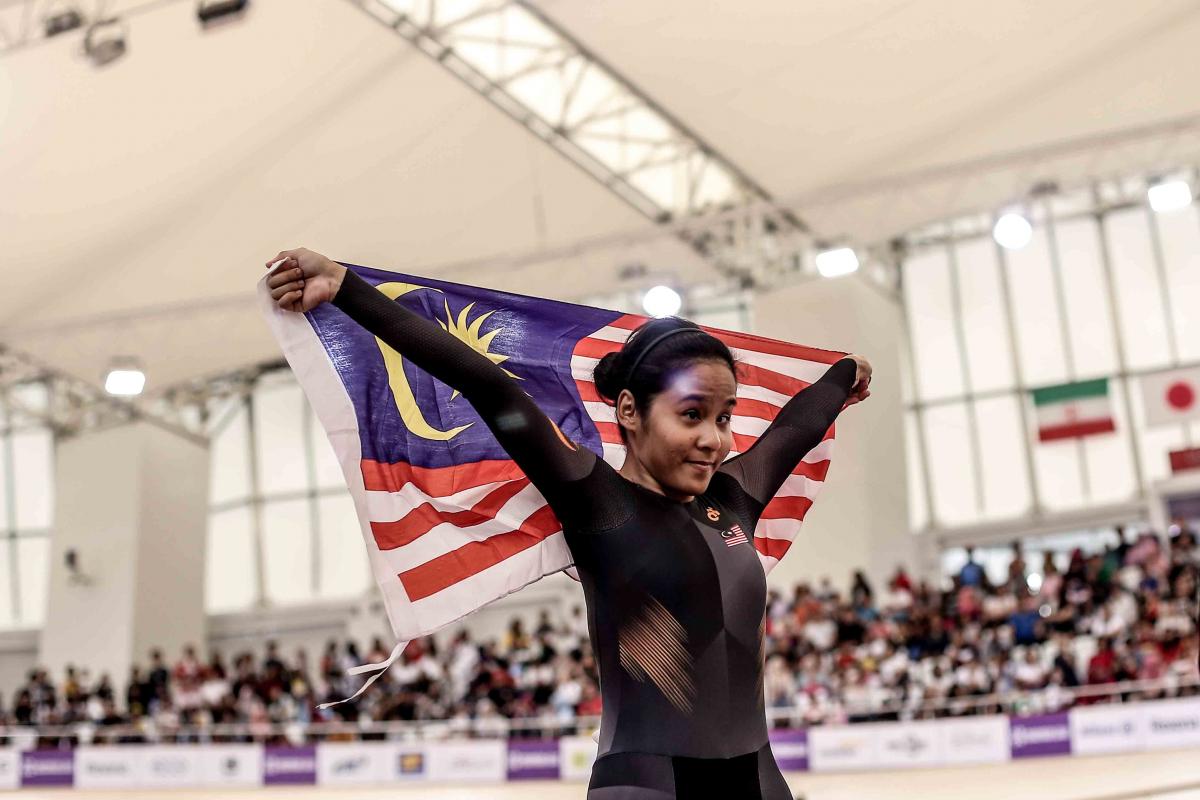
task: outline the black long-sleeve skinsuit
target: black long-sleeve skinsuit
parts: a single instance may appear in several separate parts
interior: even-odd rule
[[[856,362],[846,357],[829,368],[822,378],[794,396],[749,450],[721,464],[705,493],[684,504],[625,479],[591,451],[564,438],[519,385],[490,360],[436,325],[387,298],[349,270],[333,304],[419,367],[464,395],[510,456],[540,490],[561,523],[584,589],[592,645],[598,661],[603,708],[598,754],[588,793],[589,800],[656,800],[706,798],[729,800],[790,800],[789,792],[770,752],[764,711],[763,656],[766,586],[764,572],[750,538],[763,509],[806,453],[818,444],[844,404],[856,377]]]

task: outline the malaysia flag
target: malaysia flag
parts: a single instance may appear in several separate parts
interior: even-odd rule
[[[259,287],[260,306],[336,453],[355,504],[373,575],[383,594],[391,625],[400,642],[433,632],[485,604],[572,564],[560,524],[539,492],[503,450],[472,407],[450,387],[411,364],[329,303],[303,315],[279,311],[263,283]],[[362,267],[346,265],[393,300],[430,319],[504,369],[568,437],[619,468],[625,458],[612,407],[600,400],[591,378],[598,358],[620,346],[645,317]],[[842,354],[736,332],[704,328],[730,345],[740,365],[731,457],[750,447],[790,397],[820,377]],[[770,570],[787,551],[828,473],[833,427],[822,442],[807,454],[766,509],[752,537],[765,570]]]

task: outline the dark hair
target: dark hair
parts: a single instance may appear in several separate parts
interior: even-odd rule
[[[613,405],[623,388],[630,390],[639,414],[646,414],[654,397],[665,389],[671,374],[702,361],[718,361],[728,365],[736,380],[736,363],[728,345],[690,321],[679,317],[670,316],[650,320],[638,327],[628,338],[620,350],[604,354],[594,369],[594,382],[598,393],[603,400]],[[621,427],[621,436],[625,438],[625,430]]]

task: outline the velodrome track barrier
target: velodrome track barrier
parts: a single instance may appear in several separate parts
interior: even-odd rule
[[[0,790],[27,787],[64,787],[108,789],[306,785],[339,786],[408,783],[491,783],[530,780],[587,780],[597,747],[589,737],[565,737],[556,739],[507,739],[409,742],[323,742],[301,746],[272,746],[259,744],[87,745],[58,750],[0,748]],[[771,740],[777,762],[784,771],[830,772],[901,769],[991,763],[1050,756],[1089,755],[1200,747],[1200,696],[1178,699],[1078,707],[1063,713],[1023,717],[985,716],[896,723],[870,723],[772,731]]]

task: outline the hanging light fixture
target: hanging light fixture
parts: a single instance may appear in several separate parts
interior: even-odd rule
[[[855,272],[859,267],[860,263],[854,250],[848,246],[820,251],[815,258],[816,267],[821,275],[827,278],[837,277]]]
[[[207,26],[243,13],[248,5],[249,0],[198,0],[197,7],[197,16],[202,26]]]
[[[137,360],[130,357],[119,357],[113,359],[105,380],[105,390],[111,395],[123,397],[133,397],[141,394],[144,389],[146,377]]]
[[[43,20],[45,35],[47,39],[82,27],[84,20],[83,15],[75,4],[68,4],[57,11],[46,14]]]
[[[1032,226],[1028,219],[1020,213],[1015,211],[1009,211],[1000,216],[993,228],[993,239],[1005,249],[1018,250],[1027,246],[1032,238]]]
[[[121,57],[127,51],[126,34],[126,24],[120,18],[108,18],[94,23],[88,27],[84,41],[84,51],[96,66],[103,66]]]
[[[677,313],[681,307],[683,301],[677,291],[668,286],[658,285],[647,291],[643,298],[643,306],[646,312],[652,316],[657,317],[669,316]]]
[[[1166,213],[1186,208],[1192,204],[1193,196],[1191,188],[1187,181],[1183,180],[1154,181],[1149,187],[1147,193],[1149,202],[1153,210],[1158,213]]]

